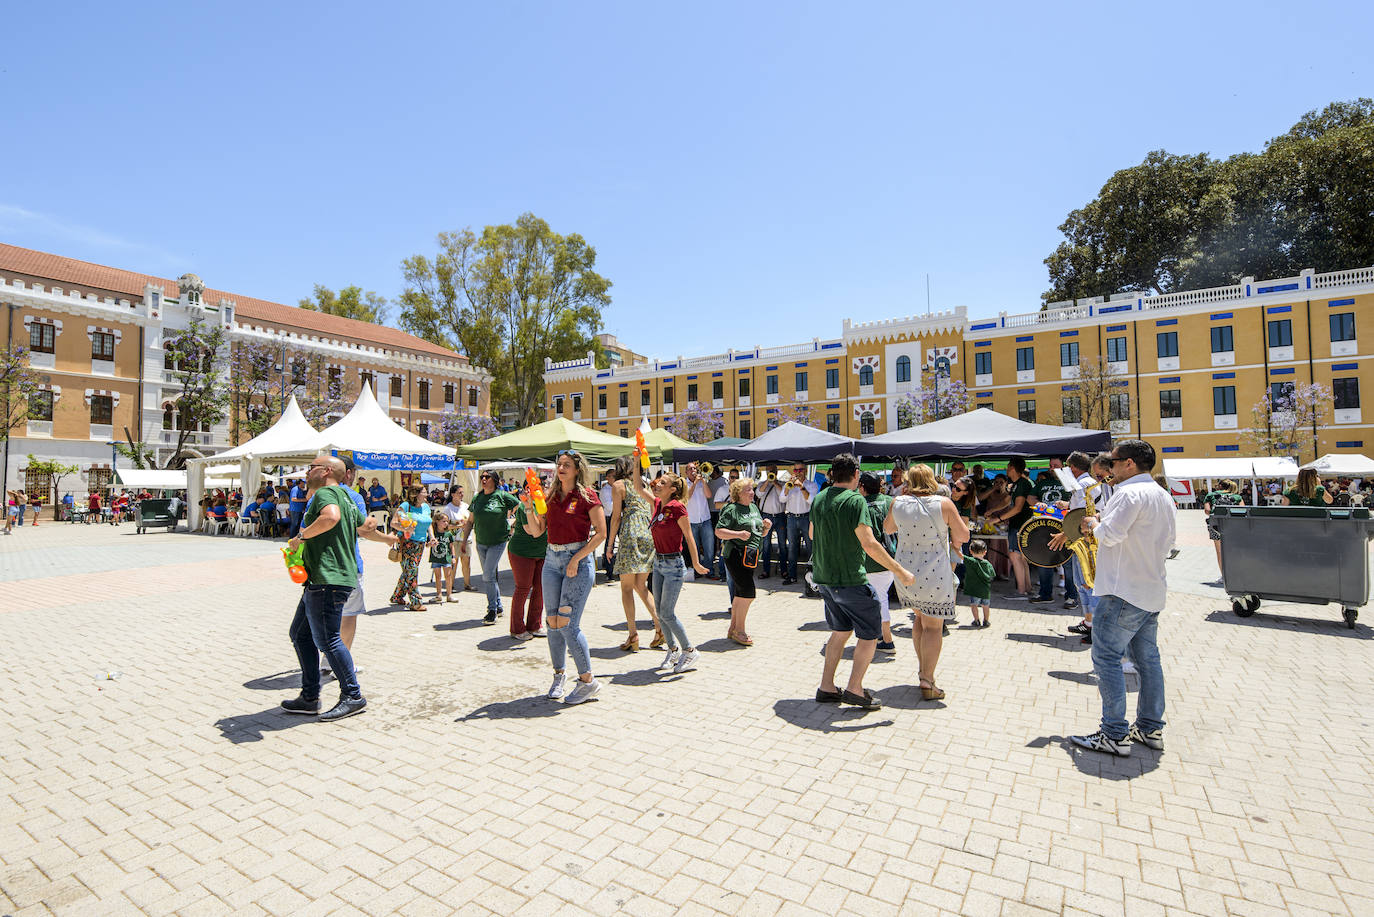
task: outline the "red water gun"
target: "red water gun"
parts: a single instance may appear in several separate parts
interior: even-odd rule
[[[644,435],[642,430],[637,429],[635,435],[636,443],[635,452],[638,457],[641,468],[647,470],[650,464],[650,459]]]

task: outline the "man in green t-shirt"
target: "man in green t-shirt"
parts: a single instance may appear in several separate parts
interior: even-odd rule
[[[914,583],[914,575],[897,563],[878,540],[869,524],[868,504],[858,490],[858,461],[852,454],[842,453],[831,460],[830,485],[819,492],[810,505],[810,535],[813,545],[812,578],[823,599],[827,622],[832,632],[826,647],[822,679],[815,698],[820,703],[846,703],[870,710],[881,708],[881,702],[863,687],[863,679],[882,633],[881,603],[865,572],[865,558],[872,558],[906,587]],[[850,677],[845,691],[837,688],[834,678],[851,633],[857,637]]]
[[[360,712],[367,706],[358,684],[353,659],[340,634],[343,609],[358,582],[355,548],[358,530],[366,521],[340,483],[345,473],[344,463],[335,456],[321,455],[308,468],[307,485],[314,493],[298,534],[287,543],[291,551],[302,544],[307,577],[298,613],[303,612],[310,627],[293,629],[293,640],[303,673],[300,697],[282,702],[286,712],[308,714],[320,712],[320,684],[319,655],[323,651],[340,685],[340,702],[318,717],[322,721],[334,721]]]
[[[1011,483],[1008,493],[1011,498],[1010,504],[995,517],[990,517],[995,522],[1007,522],[1008,549],[1017,592],[1008,598],[1026,599],[1030,597],[1029,574],[1028,564],[1020,550],[1018,537],[1021,526],[1033,516],[1034,489],[1026,473],[1025,459],[1018,457],[1008,459],[1007,476]]]

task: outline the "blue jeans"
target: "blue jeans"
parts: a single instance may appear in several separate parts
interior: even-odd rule
[[[764,514],[764,520],[772,522],[772,527],[767,535],[762,540],[759,576],[769,575],[773,551],[773,542],[777,542],[777,563],[779,572],[783,571],[787,553],[786,517],[784,513]]]
[[[699,559],[701,564],[714,572],[714,563],[716,543],[716,538],[714,532],[714,527],[709,519],[703,522],[690,524],[693,539],[697,543]]]
[[[1059,568],[1039,568],[1038,596],[1042,598],[1052,598],[1056,574],[1062,569],[1065,574],[1065,599],[1079,599],[1075,581],[1069,568],[1073,562],[1072,558]]]
[[[289,635],[297,654],[302,674],[301,696],[309,700],[319,699],[321,684],[319,654],[324,653],[339,683],[342,697],[361,697],[352,656],[339,635],[343,608],[355,587],[306,584],[289,630]]]
[[[1067,565],[1072,575],[1078,597],[1085,616],[1090,618],[1095,608],[1096,601],[1092,589],[1086,585],[1083,579],[1083,572],[1076,555]]]
[[[587,639],[580,626],[587,599],[595,583],[595,573],[592,558],[585,558],[579,562],[575,578],[566,577],[569,560],[586,544],[582,542],[558,548],[548,547],[541,578],[546,619],[553,615],[566,615],[569,623],[561,628],[547,623],[547,640],[553,667],[557,672],[564,669],[567,655],[570,651],[579,674],[591,673],[590,651]]]
[[[299,510],[293,509],[289,511],[290,523],[288,531],[288,537],[293,537],[299,533],[304,514],[304,509]]]
[[[487,610],[502,613],[503,609],[499,584],[499,563],[507,548],[505,541],[489,545],[476,543],[476,552],[482,572],[487,601]]]
[[[801,514],[787,513],[787,566],[786,575],[788,579],[796,581],[797,577],[797,567],[803,539],[805,539],[808,553],[811,549],[811,541],[808,533],[809,523],[809,512]]]
[[[686,567],[681,555],[669,555],[657,554],[654,562],[653,595],[661,631],[666,635],[669,647],[686,649],[692,646],[683,626],[676,614],[675,609],[685,578]]]
[[[24,524],[25,514],[27,507],[26,503],[20,502],[17,507],[18,513],[17,520],[17,524],[21,526]]]
[[[1136,666],[1140,681],[1136,721],[1143,732],[1164,728],[1165,688],[1157,640],[1158,614],[1145,611],[1116,596],[1097,596],[1093,627],[1092,658],[1103,705],[1101,730],[1116,741],[1124,740],[1129,729],[1126,717],[1126,691],[1122,660],[1128,651]]]

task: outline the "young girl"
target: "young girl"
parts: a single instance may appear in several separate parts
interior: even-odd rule
[[[441,511],[436,509],[431,512],[435,532],[430,547],[430,559],[432,571],[432,584],[436,590],[432,603],[442,603],[446,597],[448,601],[452,602],[453,564],[452,545],[455,537],[446,515]]]

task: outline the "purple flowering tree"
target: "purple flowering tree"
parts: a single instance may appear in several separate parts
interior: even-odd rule
[[[32,407],[30,400],[37,390],[38,379],[30,364],[28,349],[20,344],[9,349],[0,351],[0,390],[4,399],[4,415],[0,423],[0,440],[7,439],[12,429],[26,422],[30,418]]]
[[[499,430],[493,419],[488,416],[445,411],[438,422],[429,428],[429,440],[453,447],[480,442],[498,435]]]
[[[1319,446],[1319,431],[1334,403],[1333,391],[1320,383],[1277,384],[1252,407],[1250,428],[1241,434],[1241,438],[1255,453],[1270,456],[1292,456],[1301,461],[1305,452],[1301,445],[1310,431],[1312,446],[1312,458],[1316,459]]]
[[[668,431],[689,442],[700,444],[706,443],[722,436],[724,429],[723,413],[699,406],[678,411],[664,425]]]
[[[234,343],[230,357],[230,395],[235,445],[259,435],[275,423],[288,399],[294,395],[304,416],[316,428],[328,426],[331,416],[347,412],[355,400],[357,387],[348,384],[341,369],[330,369],[322,356],[289,352],[277,344],[239,341]]]
[[[929,371],[922,373],[922,386],[919,391],[906,393],[897,400],[896,406],[899,430],[905,428],[965,413],[971,408],[971,398],[963,382],[942,376],[938,377]]]
[[[772,416],[776,420],[775,426],[790,422],[794,422],[809,426],[815,426],[812,409],[809,404],[796,402],[780,405]]]

